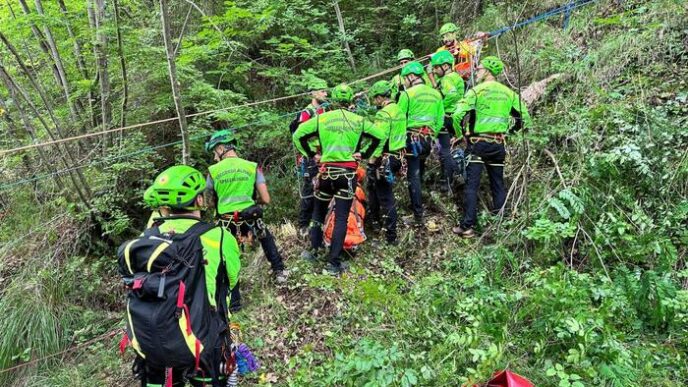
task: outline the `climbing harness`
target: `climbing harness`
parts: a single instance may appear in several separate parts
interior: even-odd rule
[[[481,133],[479,134],[475,134],[468,137],[469,142],[472,144],[479,142],[484,142],[501,144],[505,144],[506,138],[504,134],[500,133],[494,133],[496,134],[488,133]]]
[[[315,197],[312,193],[309,195],[304,195],[303,193],[305,189],[307,184],[314,185],[314,176],[311,175],[309,164],[310,159],[301,155],[297,155],[296,160],[296,166],[295,166],[297,177],[299,190],[298,191],[300,199],[309,199]]]
[[[418,157],[427,156],[430,150],[427,145],[433,142],[432,130],[428,127],[423,127],[416,129],[409,129],[408,134],[408,143],[411,149],[413,157]]]
[[[315,183],[315,195],[322,200],[330,200],[326,195],[321,195],[319,190],[320,184],[323,180],[330,180],[334,181],[342,177],[347,178],[347,190],[340,190],[333,196],[335,197],[347,200],[352,199],[355,194],[353,187],[353,182],[356,177],[356,169],[345,168],[324,164],[322,164],[319,170]]]
[[[255,205],[241,211],[235,211],[232,213],[220,215],[217,221],[223,228],[230,230],[236,230],[235,235],[238,242],[242,247],[246,244],[252,244],[254,237],[260,240],[267,236],[267,229],[263,219],[263,209],[259,206]],[[242,225],[249,230],[246,233],[242,232]]]

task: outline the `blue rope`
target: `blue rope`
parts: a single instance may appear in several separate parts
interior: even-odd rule
[[[490,37],[496,37],[506,32],[552,17],[563,13],[567,14],[564,21],[564,28],[566,29],[568,25],[568,20],[572,11],[576,9],[590,4],[598,0],[576,0],[568,2],[567,4],[552,9],[510,26],[507,26],[497,30],[489,32]]]
[[[182,143],[182,140],[176,141],[155,146],[147,146],[136,151],[123,154],[113,157],[108,156],[100,160],[97,160],[90,163],[63,169],[51,173],[35,176],[33,178],[17,180],[0,186],[0,192],[3,192],[12,188],[18,186],[60,175],[76,170],[103,164],[108,164],[118,160],[127,159],[140,154],[149,153],[155,150],[171,146],[177,145]],[[300,109],[299,111],[287,113],[258,123],[250,123],[234,127],[232,129],[239,129],[250,126],[267,124],[273,121],[293,115],[301,111]],[[204,134],[190,137],[189,140],[195,140],[207,137],[208,136]]]

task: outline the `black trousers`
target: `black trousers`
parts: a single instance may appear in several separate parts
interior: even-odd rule
[[[454,162],[451,156],[451,140],[452,136],[448,133],[440,133],[438,136],[438,140],[440,147],[440,155],[441,175],[440,182],[448,187],[451,187],[453,180],[454,172],[455,174]]]
[[[323,225],[328,209],[330,201],[334,198],[335,203],[334,208],[334,226],[328,258],[330,263],[337,268],[341,266],[341,255],[347,231],[348,218],[357,184],[355,173],[355,169],[346,169],[344,173],[334,173],[327,172],[318,179],[315,195],[316,199],[313,214],[310,231],[311,247],[315,249],[323,247]],[[343,168],[337,168],[337,170],[344,170]]]
[[[422,188],[422,182],[425,166],[425,161],[431,150],[431,142],[429,137],[423,137],[417,142],[415,148],[412,143],[413,140],[410,135],[407,138],[406,158],[408,167],[407,176],[409,194],[411,201],[414,218],[419,219],[423,217]]]
[[[387,241],[392,242],[396,241],[397,237],[397,223],[398,217],[395,198],[393,192],[393,182],[389,182],[384,174],[380,171],[380,167],[382,160],[379,158],[377,164],[369,164],[367,175],[368,201],[368,212],[367,216],[374,220],[380,220],[380,211],[382,208],[382,219]],[[401,160],[390,156],[389,161],[391,171],[395,176],[401,168]]]
[[[462,228],[473,228],[477,223],[477,216],[478,194],[480,184],[481,174],[484,167],[487,170],[493,202],[492,212],[499,212],[505,203],[506,197],[506,191],[503,177],[504,163],[506,153],[504,145],[492,142],[481,141],[469,145],[467,149],[469,163],[467,167],[467,179],[466,186],[464,190],[464,217],[461,223]]]
[[[298,168],[303,168],[303,176],[299,178],[303,181],[300,182],[300,207],[298,224],[299,222],[299,228],[307,228],[309,225],[311,220],[314,207],[314,185],[313,181],[317,174],[318,170],[317,164],[314,159],[304,157],[303,166],[298,166]]]

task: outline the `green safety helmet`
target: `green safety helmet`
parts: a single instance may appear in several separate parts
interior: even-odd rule
[[[372,85],[368,92],[369,97],[374,98],[378,96],[389,96],[391,93],[391,87],[390,82],[383,80],[377,82]]]
[[[439,32],[440,36],[442,36],[448,33],[456,32],[460,31],[457,25],[453,23],[446,23],[441,27]]]
[[[323,90],[328,88],[327,82],[323,79],[316,77],[311,78],[307,83],[307,87],[309,91],[312,91]]]
[[[345,84],[341,84],[333,88],[331,95],[331,99],[336,102],[341,102],[350,103],[353,99],[354,94],[352,88]]]
[[[156,198],[155,204],[160,207],[164,206],[172,208],[181,209],[187,208],[193,205],[195,198],[204,191],[206,184],[204,177],[201,172],[192,167],[184,165],[179,165],[168,168],[157,176],[151,188],[153,192],[152,196]]]
[[[501,59],[495,56],[487,56],[480,61],[480,64],[491,73],[495,76],[499,75],[503,72],[504,68],[504,64]]]
[[[446,50],[442,50],[432,55],[431,60],[432,67],[433,66],[440,66],[444,64],[448,64],[452,66],[453,68],[454,62],[454,57],[450,52]]]
[[[398,53],[397,57],[397,61],[405,60],[406,59],[410,60],[414,60],[415,56],[413,52],[409,49],[401,49]]]
[[[154,186],[149,186],[144,193],[143,198],[144,202],[147,206],[151,208],[155,208],[159,207],[158,200],[157,196],[153,187]]]
[[[210,138],[205,144],[205,150],[210,153],[217,145],[222,144],[230,144],[236,147],[237,145],[237,140],[233,131],[228,129],[224,129],[216,132],[212,134]]]
[[[413,61],[407,64],[402,68],[401,72],[401,76],[404,77],[410,74],[413,74],[421,76],[425,73],[423,66],[418,62]]]

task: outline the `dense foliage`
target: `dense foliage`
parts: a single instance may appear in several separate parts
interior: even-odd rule
[[[216,114],[238,128],[244,155],[265,165],[274,201],[266,213],[293,272],[286,288],[269,283],[262,252],[249,249],[243,258],[246,307],[236,318],[264,367],[245,384],[302,385],[438,386],[483,383],[496,369],[511,368],[541,386],[682,386],[688,382],[688,131],[688,50],[687,9],[681,0],[599,2],[575,12],[566,31],[557,17],[490,41],[487,52],[500,55],[508,65],[505,81],[518,88],[558,73],[533,106],[535,129],[510,138],[507,172],[509,217],[482,215],[481,238],[471,241],[458,240],[448,231],[460,214],[460,202],[429,191],[426,199],[440,232],[403,230],[401,246],[383,249],[370,244],[356,256],[351,273],[340,280],[322,276],[297,258],[302,246],[294,230],[296,187],[287,126],[295,111],[307,103],[304,97],[245,108],[231,106],[304,92],[304,81],[315,73],[331,82],[350,81],[392,67],[397,49],[410,47],[418,56],[434,51],[438,43],[436,34],[443,21],[458,20],[464,34],[492,30],[559,4],[554,1],[524,3],[501,1],[347,1],[340,4],[347,34],[340,34],[332,2],[308,0],[169,1],[178,75],[186,114],[229,108]],[[5,155],[0,158],[0,369],[52,354],[121,326],[121,290],[112,257],[116,244],[139,231],[148,215],[139,198],[157,171],[180,160],[179,130],[175,119],[158,124]],[[61,0],[30,3],[15,0],[0,3],[0,147],[4,149],[176,116],[160,27],[158,0]],[[132,384],[128,361],[117,356],[115,339],[108,339],[0,376],[0,384],[77,386]],[[201,148],[209,129],[209,115],[189,117],[192,163],[203,170],[210,161]],[[408,202],[403,184],[397,187],[402,211]],[[351,47],[355,70],[342,43],[346,39]]]

